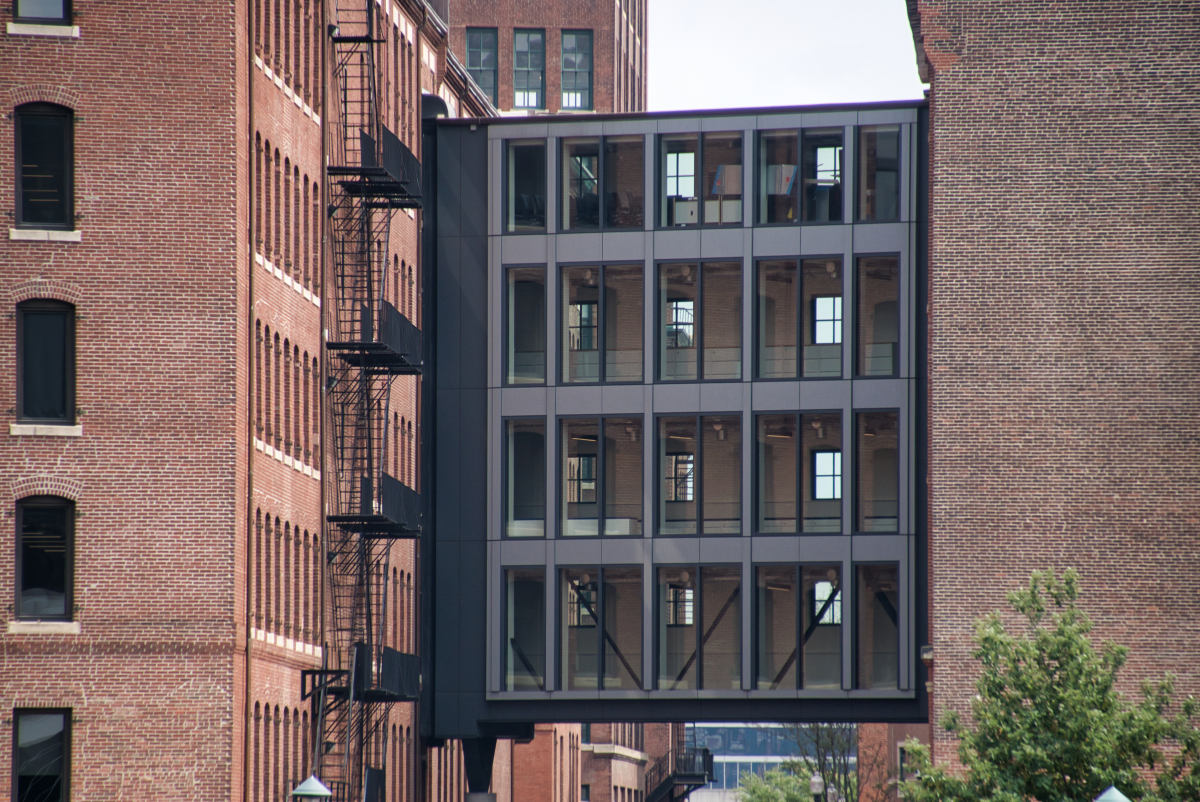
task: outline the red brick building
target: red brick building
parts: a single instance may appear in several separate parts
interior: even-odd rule
[[[646,111],[647,100],[647,50],[648,0],[605,0],[601,2],[509,0],[447,0],[451,49],[502,112],[518,110],[624,112]]]

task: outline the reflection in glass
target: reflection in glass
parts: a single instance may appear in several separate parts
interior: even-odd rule
[[[15,802],[56,802],[65,798],[67,765],[66,712],[20,711],[14,714],[15,742]]]
[[[859,376],[898,376],[900,328],[899,305],[899,260],[895,256],[882,257],[862,257],[858,259],[857,305],[859,350],[857,371]]]
[[[698,138],[696,134],[673,134],[660,137],[660,161],[662,172],[660,179],[663,193],[660,224],[663,228],[699,224],[699,208],[697,190],[697,180]]]
[[[797,268],[795,260],[774,260],[757,262],[758,377],[763,379],[794,378],[796,374],[798,320],[797,315]]]
[[[598,690],[598,676],[599,662],[597,629],[599,615],[598,600],[598,572],[596,568],[561,568],[562,587],[560,595],[562,606],[561,616],[562,630],[560,639],[561,649],[561,683],[564,690]]]
[[[643,377],[644,297],[641,265],[612,265],[604,267],[604,327],[603,338],[605,351],[604,380],[610,382],[640,382]]]
[[[658,457],[662,472],[659,530],[661,535],[697,534],[696,506],[698,485],[696,471],[697,456],[696,421],[694,417],[659,418],[659,452]]]
[[[545,382],[546,301],[545,292],[545,268],[514,268],[507,271],[507,383],[512,384],[540,384]]]
[[[697,265],[692,264],[668,264],[659,266],[660,338],[660,378],[664,380],[695,380],[698,376],[697,353],[699,331],[698,306],[699,294]]]
[[[701,310],[703,329],[701,342],[703,347],[703,380],[735,380],[741,378],[742,298],[741,262],[736,262],[703,263]]]
[[[899,593],[898,566],[894,564],[878,565],[856,565],[856,599],[855,603],[856,659],[855,687],[862,689],[894,689],[898,687],[899,649],[898,603]]]
[[[742,134],[738,132],[704,134],[703,162],[704,212],[703,222],[707,225],[718,225],[740,224],[742,220]]]
[[[836,534],[841,532],[842,490],[842,438],[841,415],[836,413],[806,413],[801,416],[801,429],[804,451],[802,463],[803,532],[808,533],[827,533]]]
[[[561,109],[592,109],[592,31],[569,31],[563,30],[561,36]]]
[[[471,76],[495,105],[498,100],[496,79],[498,60],[497,30],[493,28],[466,28],[467,60],[466,66]]]
[[[544,140],[527,141],[509,141],[508,146],[507,173],[507,232],[543,232],[546,227],[546,146]]]
[[[40,499],[23,499],[18,506],[19,523],[20,567],[18,594],[18,616],[25,618],[47,618],[70,619],[73,612],[68,606],[69,594],[69,554],[71,517],[74,513],[73,504],[58,499],[44,497]]]
[[[506,421],[505,507],[506,525],[505,534],[509,537],[541,537],[545,534],[545,420],[511,419]]]
[[[545,78],[545,32],[538,30],[516,30],[514,34],[513,73],[514,97],[514,108],[543,108],[545,104],[544,92]]]
[[[603,619],[604,659],[603,686],[604,690],[641,690],[642,658],[642,612],[643,608],[642,571],[640,567],[603,569],[604,615]]]
[[[843,199],[842,187],[843,165],[843,128],[805,130],[803,136],[804,216],[805,222],[841,222]]]
[[[776,566],[760,566],[756,568],[756,632],[757,670],[756,687],[760,690],[792,689],[797,687],[797,652],[796,648],[798,603],[796,583],[796,567],[788,565]]]
[[[899,449],[898,411],[882,411],[857,413],[857,462],[858,532],[899,532]]]
[[[705,416],[700,419],[702,436],[701,492],[702,514],[702,533],[707,535],[724,534],[736,534],[740,532],[741,503],[741,443],[740,418],[735,415],[723,416]]]
[[[505,608],[503,644],[504,662],[504,689],[511,691],[545,691],[545,602],[544,569],[540,568],[512,568],[504,570],[505,594],[504,598]]]
[[[838,566],[803,566],[800,571],[803,594],[802,634],[803,668],[800,686],[805,689],[841,689],[841,646],[842,600],[840,572]]]
[[[562,347],[563,369],[563,380],[568,383],[595,382],[600,381],[600,336],[599,332],[600,316],[600,270],[596,267],[566,267],[562,269],[562,291],[563,307],[562,314],[564,343]]]
[[[804,351],[803,374],[805,378],[840,378],[842,373],[843,311],[841,266],[840,259],[805,259],[802,266],[803,308],[807,317],[803,331]]]
[[[796,500],[798,448],[798,438],[796,434],[796,415],[757,415],[758,493],[758,509],[757,532],[765,534],[796,532]]]
[[[690,567],[660,567],[657,572],[658,672],[658,689],[663,690],[689,690],[697,687],[697,676],[696,593],[696,568]]]
[[[899,178],[900,148],[899,125],[878,125],[859,127],[859,219],[865,221],[893,221],[899,219],[900,184]]]
[[[561,469],[563,510],[562,534],[566,536],[598,536],[599,464],[599,447],[598,440],[599,422],[595,419],[563,419],[561,423],[564,462]]]
[[[701,566],[701,660],[700,687],[706,689],[737,690],[741,689],[741,627],[740,566]]]
[[[795,131],[765,131],[760,133],[759,146],[758,206],[759,210],[758,220],[760,224],[791,223],[797,221],[797,135]]]
[[[630,228],[641,229],[644,225],[644,138],[640,135],[605,137],[604,142],[604,162],[605,224],[606,228]]]
[[[642,531],[643,499],[643,463],[642,422],[640,418],[605,418],[603,422],[605,436],[603,497],[604,501],[604,535],[640,535]]]
[[[562,231],[594,230],[600,227],[599,162],[600,138],[587,138],[562,139],[561,194]]]

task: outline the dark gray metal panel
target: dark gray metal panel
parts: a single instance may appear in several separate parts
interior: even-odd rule
[[[481,572],[486,553],[487,511],[487,390],[463,390],[459,415],[460,435],[454,451],[450,451],[447,444],[440,453],[456,456],[460,463],[459,474],[462,492],[454,499],[459,508],[459,529],[453,536],[456,540],[469,541],[480,562]],[[486,575],[481,573],[479,581],[484,582]]]
[[[458,454],[459,432],[460,428],[459,411],[461,400],[461,391],[439,387],[436,395],[438,412],[436,439],[436,446],[439,453],[435,478],[435,516],[437,523],[435,534],[436,539],[458,539],[452,535],[459,529],[460,467],[449,456]],[[439,586],[438,593],[440,598],[441,590]]]
[[[435,611],[435,624],[438,636],[435,643],[436,689],[439,693],[460,691],[457,667],[460,661],[462,645],[462,631],[459,625],[462,606],[459,562],[461,549],[458,542],[439,539],[436,545],[436,575],[437,599]]]
[[[460,237],[459,263],[462,303],[459,309],[460,317],[459,335],[460,353],[460,386],[467,388],[483,388],[487,386],[488,346],[487,326],[488,308],[487,237]]]
[[[481,538],[471,538],[471,543],[462,543],[459,553],[459,572],[460,576],[459,593],[460,603],[458,625],[459,637],[464,655],[483,652],[478,647],[486,643],[487,619],[487,572],[486,545]],[[468,693],[482,695],[486,688],[486,659],[460,659],[458,663],[458,689]]]
[[[458,714],[460,693],[435,692],[434,716],[433,731],[437,737],[456,737],[459,732],[459,723]]]
[[[438,237],[454,237],[460,234],[460,217],[464,211],[461,202],[461,146],[462,130],[443,127],[439,128],[437,154],[437,178],[438,182],[436,212],[437,216],[436,227]]]
[[[460,238],[439,238],[437,242],[437,286],[436,293],[437,381],[439,389],[459,386],[459,376],[458,365],[461,360],[459,322],[462,299],[462,289],[460,275]]]
[[[488,167],[487,154],[488,146],[486,130],[466,131],[462,133],[460,150],[461,164],[461,206],[460,231],[464,237],[483,237],[487,235]]]

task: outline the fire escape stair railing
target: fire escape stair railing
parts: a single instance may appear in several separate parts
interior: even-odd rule
[[[673,749],[657,761],[645,774],[645,802],[678,802],[687,798],[690,793],[708,784],[713,778],[713,758],[709,749],[701,748]]]
[[[387,724],[391,704],[415,701],[420,693],[420,657],[384,645],[389,617],[392,540],[421,535],[421,500],[418,492],[385,471],[399,459],[389,451],[400,443],[389,407],[394,376],[422,373],[422,336],[417,326],[388,301],[390,220],[397,209],[421,207],[421,167],[417,159],[383,123],[378,92],[377,3],[345,0],[337,5],[337,23],[328,29],[335,60],[328,129],[331,164],[326,168],[331,261],[326,343],[329,358],[326,400],[330,424],[326,471],[330,507],[326,516],[326,564],[330,617],[323,668],[301,672],[301,695],[313,705],[316,774],[341,802],[375,800],[386,786]]]

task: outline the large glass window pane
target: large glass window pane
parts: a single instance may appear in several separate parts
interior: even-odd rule
[[[561,193],[562,231],[594,230],[600,227],[599,164],[600,138],[574,138],[562,140]]]
[[[514,35],[514,108],[544,108],[545,33],[540,30],[515,30]]]
[[[636,690],[642,688],[642,570],[638,567],[624,568],[605,568],[603,572],[604,612],[604,675],[603,686],[605,690]]]
[[[497,101],[497,32],[495,28],[466,28],[467,56],[467,68],[470,75],[495,105]]]
[[[540,537],[544,535],[546,511],[545,506],[545,421],[532,419],[511,419],[506,421],[505,499],[506,515],[506,536],[511,537]]]
[[[843,197],[842,186],[843,164],[843,128],[805,130],[803,136],[804,218],[806,222],[836,222],[842,220]]]
[[[839,378],[842,374],[843,311],[841,264],[840,259],[804,259],[802,271],[803,308],[807,317],[803,331],[804,351],[803,374],[805,378]]]
[[[900,130],[897,124],[859,127],[859,156],[858,160],[859,186],[859,219],[865,221],[893,221],[899,219],[900,183]]]
[[[857,412],[857,463],[858,532],[898,532],[899,498],[899,415],[897,411]]]
[[[630,228],[641,229],[644,225],[644,137],[640,135],[606,137],[604,141],[604,162],[605,226],[609,228]]]
[[[796,532],[797,452],[796,415],[759,415],[757,419],[757,443],[758,465],[757,490],[757,532],[765,534]]]
[[[642,531],[643,501],[643,461],[642,422],[640,418],[605,418],[604,423],[605,438],[603,495],[605,507],[604,535],[640,535]]]
[[[740,533],[741,505],[741,442],[740,419],[737,415],[724,416],[706,416],[701,418],[702,445],[701,460],[701,498],[703,519],[702,526],[703,535]]]
[[[544,568],[511,568],[504,571],[505,595],[503,648],[504,660],[504,689],[511,691],[545,691],[545,640],[546,632]]]
[[[507,383],[512,384],[541,384],[545,382],[546,368],[546,325],[545,268],[515,268],[507,270]]]
[[[741,629],[740,566],[701,566],[701,630],[702,634],[701,653],[701,687],[705,689],[736,690],[741,689]]]
[[[67,735],[68,713],[30,710],[15,712],[14,723],[16,732],[15,781],[15,802],[57,802],[67,798],[68,773]]]
[[[742,220],[742,133],[705,133],[704,138],[703,156],[704,166],[704,223],[709,225],[716,224],[740,224]]]
[[[564,462],[561,469],[563,509],[562,534],[566,536],[595,536],[599,534],[599,445],[598,441],[599,421],[595,419],[563,419],[561,425]]]
[[[52,497],[35,497],[20,500],[17,505],[18,557],[18,616],[24,618],[70,619],[72,615],[70,564],[71,530],[74,507],[69,501]]]
[[[592,31],[571,31],[563,30],[562,34],[561,55],[561,106],[562,110],[573,109],[592,109]]]
[[[66,21],[67,15],[67,0],[16,0],[16,7],[15,18],[22,20],[33,20],[51,22],[59,22]]]
[[[801,416],[801,430],[804,447],[802,465],[803,532],[840,534],[843,486],[842,475],[842,438],[841,415],[836,413],[806,413]]]
[[[699,150],[697,134],[674,134],[662,136],[660,140],[660,160],[662,173],[660,177],[662,196],[660,225],[664,227],[695,225],[699,223],[699,204],[697,190],[697,174]]]
[[[856,565],[856,599],[855,603],[856,651],[856,689],[895,689],[898,685],[899,651],[899,591],[898,566],[894,564],[877,565]]]
[[[899,261],[896,256],[862,257],[858,259],[857,303],[858,309],[858,376],[898,376],[900,331],[899,300],[900,296]]]
[[[740,262],[720,262],[703,264],[701,311],[703,327],[702,340],[704,359],[702,378],[708,380],[741,379],[742,311],[742,283]]]
[[[784,378],[795,378],[797,369],[797,334],[798,330],[797,289],[797,266],[794,260],[758,261],[757,269],[758,376],[763,379]]]
[[[62,302],[34,300],[23,303],[18,307],[18,367],[20,380],[17,415],[23,420],[63,423],[72,423],[75,418],[71,396],[72,392],[74,351],[74,309]]]
[[[600,380],[600,271],[598,267],[568,267],[562,269],[562,289],[563,307],[562,314],[563,336],[562,353],[563,363],[562,378],[565,383],[596,382]]]
[[[72,156],[71,137],[72,119],[68,110],[44,104],[18,108],[17,118],[19,161],[18,165],[19,179],[18,223],[25,226],[74,227],[70,214],[69,182]]]
[[[696,436],[696,418],[690,417],[660,417],[658,424],[659,431],[658,456],[661,473],[659,534],[667,535],[697,534],[697,507],[698,485],[696,471],[698,455]]]
[[[802,641],[803,663],[801,687],[807,689],[841,689],[841,644],[842,602],[840,570],[837,566],[803,566],[800,571],[803,594],[802,599]]]
[[[698,312],[699,290],[698,272],[696,264],[659,265],[660,366],[660,378],[664,380],[694,380],[698,378],[698,363],[699,322]]]
[[[757,672],[756,687],[760,690],[770,690],[796,688],[798,663],[796,645],[798,604],[795,566],[760,566],[756,568],[756,630]]]
[[[643,271],[642,265],[615,265],[604,267],[604,327],[603,338],[605,350],[604,379],[609,382],[641,382],[643,375],[644,312]]]
[[[759,142],[758,209],[758,220],[760,224],[793,223],[798,219],[797,198],[797,135],[795,131],[765,131],[760,134]]]
[[[691,690],[697,687],[696,622],[697,618],[696,569],[690,567],[660,567],[657,572],[658,672],[658,689],[663,690]]]
[[[508,146],[507,173],[507,232],[540,232],[546,229],[546,146],[544,140],[529,141],[509,141]]]
[[[561,656],[561,687],[565,690],[598,690],[599,655],[598,650],[598,621],[599,617],[598,580],[598,571],[595,567],[561,569],[561,616],[562,628],[560,640]]]

